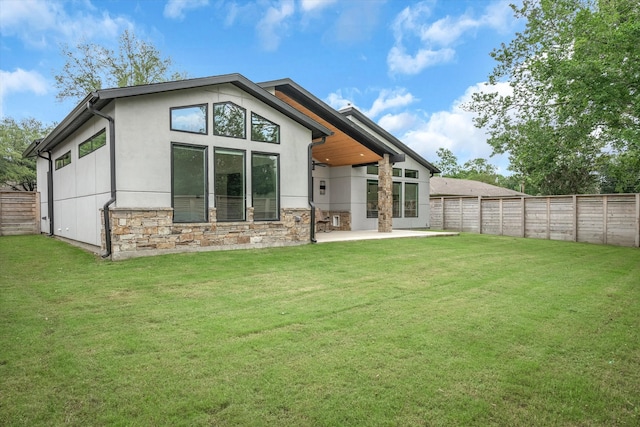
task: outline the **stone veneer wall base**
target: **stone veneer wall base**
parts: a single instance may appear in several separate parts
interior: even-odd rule
[[[111,208],[110,213],[112,228],[112,259],[117,260],[136,257],[176,253],[292,246],[310,243],[310,212],[309,208],[291,209],[281,209],[279,221],[253,221],[253,208],[247,208],[247,221],[239,222],[216,222],[216,208],[209,209],[210,223],[173,223],[173,208]],[[102,246],[105,250],[104,222],[103,222]]]

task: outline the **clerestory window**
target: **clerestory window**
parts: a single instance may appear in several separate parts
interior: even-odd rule
[[[214,135],[238,138],[246,138],[246,110],[243,108],[231,102],[214,104],[213,125],[213,133]]]

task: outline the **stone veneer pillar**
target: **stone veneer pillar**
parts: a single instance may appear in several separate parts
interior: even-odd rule
[[[378,232],[392,232],[392,207],[393,203],[392,190],[392,167],[389,161],[389,155],[385,153],[383,157],[378,163]]]

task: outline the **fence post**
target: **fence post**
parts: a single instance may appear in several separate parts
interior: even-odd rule
[[[503,206],[503,198],[500,198],[499,201],[499,231],[500,235],[503,235],[503,211],[504,213]]]
[[[35,205],[34,209],[35,221],[34,228],[35,234],[40,234],[41,232],[41,195],[39,191],[38,190],[35,194]]]
[[[526,236],[526,205],[525,198],[523,195],[521,198],[521,208],[522,214],[521,219],[522,233],[522,237],[525,238]]]
[[[482,196],[478,196],[478,224],[479,234],[482,234]]]
[[[573,194],[572,198],[573,204],[573,241],[577,243],[578,229],[578,213],[577,200],[577,196]]]
[[[637,194],[636,195],[636,248],[640,248],[640,193],[639,193]]]
[[[608,224],[607,211],[608,213],[608,199],[607,195],[603,195],[603,244],[607,244]]]
[[[551,224],[550,217],[550,208],[551,198],[547,196],[546,201],[546,238],[549,239],[551,234],[550,231]]]

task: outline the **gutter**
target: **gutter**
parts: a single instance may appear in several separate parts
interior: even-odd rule
[[[310,241],[313,243],[317,243],[315,236],[315,214],[316,206],[313,199],[313,181],[312,172],[313,168],[312,147],[326,143],[326,136],[319,141],[310,143],[308,147],[308,203],[311,208],[310,221]]]
[[[47,151],[48,157],[42,156],[38,150],[37,156],[43,159],[48,161],[49,168],[47,174],[47,196],[48,208],[49,228],[49,232],[48,236],[51,237],[54,235],[54,227],[53,186],[53,161],[51,156],[51,152]]]
[[[106,258],[111,256],[112,252],[111,227],[109,213],[109,206],[116,202],[116,183],[115,164],[116,160],[115,153],[115,121],[113,117],[109,116],[94,108],[92,102],[98,99],[94,96],[91,100],[87,101],[86,107],[89,112],[108,120],[109,124],[109,135],[110,157],[110,198],[103,206],[103,210],[105,233],[105,239],[106,253],[101,257]]]

